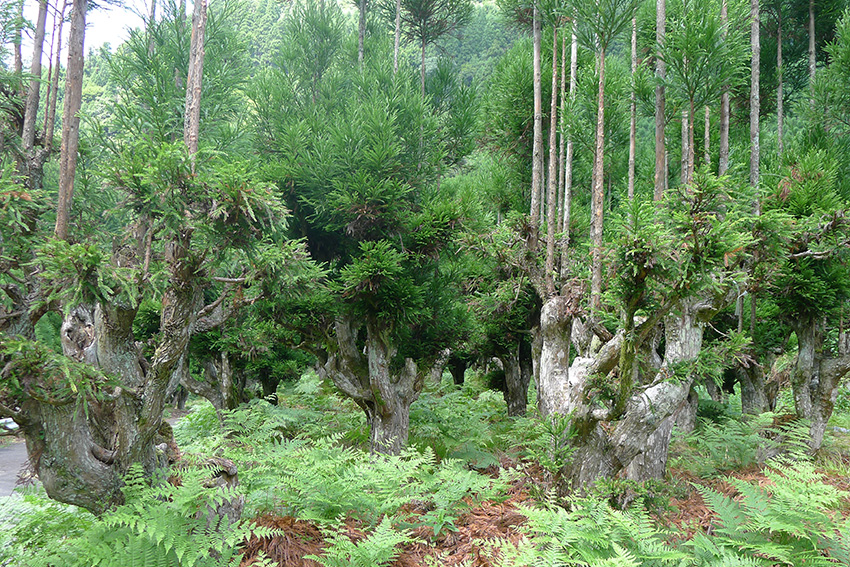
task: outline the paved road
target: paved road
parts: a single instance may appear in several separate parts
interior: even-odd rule
[[[24,467],[27,460],[26,444],[21,440],[16,440],[0,448],[0,497],[10,496],[15,487],[18,474]]]

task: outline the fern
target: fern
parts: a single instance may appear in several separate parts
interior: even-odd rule
[[[232,491],[212,491],[202,486],[202,473],[192,474],[184,471],[183,485],[179,487],[163,482],[149,486],[140,467],[132,467],[125,479],[125,504],[106,514],[78,536],[68,539],[57,549],[47,549],[31,565],[80,567],[87,566],[115,567],[131,565],[145,566],[220,567],[234,564],[238,559],[238,547],[252,532],[247,524],[223,525],[209,522],[209,510],[224,500],[237,497]]]
[[[517,546],[506,545],[504,541],[493,553],[502,556],[502,567],[582,565],[596,567],[619,567],[675,565],[687,559],[687,555],[668,546],[646,512],[634,510],[626,512],[615,510],[599,499],[585,498],[574,498],[569,501],[570,511],[559,508],[541,509],[524,507],[520,510],[529,518],[525,526],[529,539]]]
[[[329,544],[322,556],[308,555],[306,559],[313,559],[325,567],[384,567],[394,560],[399,554],[398,546],[412,541],[410,537],[403,533],[396,531],[388,517],[384,517],[373,533],[363,540],[356,543],[346,535],[340,532],[330,532],[327,537]]]
[[[837,521],[835,512],[845,494],[822,482],[822,477],[810,462],[785,463],[777,462],[765,473],[771,484],[761,487],[732,477],[726,480],[740,492],[740,499],[733,500],[709,488],[697,487],[706,502],[718,516],[713,537],[699,536],[691,542],[694,555],[707,565],[738,565],[734,561],[741,560],[740,564],[830,566],[848,557],[847,532],[846,523]]]

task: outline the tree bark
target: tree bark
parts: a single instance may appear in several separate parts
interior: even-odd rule
[[[543,180],[542,163],[543,141],[542,93],[541,64],[541,53],[542,29],[538,7],[536,2],[533,9],[533,106],[534,110],[533,121],[532,177],[531,185],[531,206],[530,210],[531,222],[531,232],[529,246],[531,250],[536,250],[540,219],[541,196]]]
[[[777,79],[778,83],[777,92],[777,132],[778,154],[781,159],[784,148],[784,67],[782,48],[783,38],[783,29],[782,8],[781,3],[777,3]]]
[[[797,319],[793,324],[798,340],[798,354],[791,380],[797,416],[810,421],[810,435],[809,444],[812,451],[820,450],[828,421],[833,411],[839,385],[842,378],[850,372],[850,354],[833,358],[824,356],[822,348],[823,342],[823,332],[820,328],[816,317],[810,316]]]
[[[33,47],[33,56],[30,71],[30,77],[25,108],[22,139],[22,149],[24,154],[28,159],[28,154],[33,150],[35,139],[36,121],[39,105],[39,98],[41,86],[41,62],[45,35],[47,11],[47,0],[40,0],[36,23]]]
[[[202,88],[203,67],[205,52],[204,45],[207,16],[207,0],[196,0],[195,5],[192,26],[191,42],[186,91],[184,123],[184,142],[193,161],[192,167],[194,172],[194,157],[198,150],[200,122],[200,111]]]
[[[401,25],[401,0],[396,0],[395,24],[394,43],[394,52],[393,65],[394,73],[398,73],[398,64],[400,47]]]
[[[557,184],[558,178],[557,135],[558,113],[558,72],[557,55],[558,39],[557,28],[553,29],[552,74],[550,114],[548,186],[547,197],[547,251],[545,267],[545,279],[548,296],[555,296],[555,237],[557,229]]]
[[[718,150],[719,154],[718,173],[719,177],[725,175],[728,169],[729,151],[729,127],[730,109],[729,86],[725,84],[722,88],[721,99],[720,116],[719,120],[720,124],[719,146]],[[726,0],[722,0],[721,7],[721,21],[724,28],[723,34],[724,42],[728,33],[727,30],[728,23],[727,6]]]
[[[750,142],[751,146],[750,161],[750,185],[758,190],[760,171],[760,125],[759,121],[760,105],[760,9],[759,0],[751,0],[751,47],[752,51],[751,70],[750,115]],[[755,209],[759,209],[758,198]]]
[[[359,0],[358,33],[358,62],[362,64],[364,60],[365,46],[366,18],[366,10],[367,0]]]
[[[654,188],[654,200],[660,202],[667,188],[667,162],[665,132],[666,119],[665,114],[665,88],[663,82],[666,77],[666,65],[659,50],[656,54],[656,78],[658,82],[655,89],[655,165]],[[666,33],[666,0],[656,0],[656,42],[659,48],[664,44]]]
[[[339,317],[335,323],[335,341],[332,350],[318,353],[320,357],[320,370],[346,395],[352,398],[365,413],[370,427],[370,450],[374,453],[398,454],[407,442],[409,427],[409,407],[418,397],[424,384],[424,374],[411,359],[406,359],[402,370],[393,370],[389,363],[395,353],[386,330],[376,322],[367,322],[366,327],[365,356],[357,343],[358,331],[349,317]]]
[[[631,49],[631,66],[632,86],[630,96],[630,119],[629,142],[627,194],[630,201],[634,199],[635,175],[636,143],[636,95],[634,82],[636,77],[637,61],[637,21],[635,16],[632,20]]]
[[[605,49],[601,47],[598,57],[598,66],[599,72],[597,102],[596,133],[591,196],[591,225],[590,229],[591,241],[591,309],[596,310],[601,309],[602,277],[603,218],[604,212],[604,188],[603,184],[604,162],[604,141],[605,137],[604,128],[604,86],[605,64]]]
[[[71,22],[63,118],[62,141],[60,153],[60,169],[59,190],[55,231],[55,238],[67,241],[74,187],[79,139],[79,129],[84,61],[84,44],[86,20],[87,0],[73,0],[72,7]]]
[[[563,234],[561,248],[561,280],[563,284],[567,279],[569,270],[568,253],[570,238],[570,231],[573,177],[573,160],[574,148],[571,133],[567,139],[564,169],[564,209],[562,230]],[[571,36],[570,63],[570,85],[569,90],[570,100],[574,101],[576,96],[577,64],[578,59],[577,54],[578,42],[574,27]]]
[[[746,367],[739,365],[735,367],[735,373],[741,389],[742,414],[747,415],[758,415],[770,410],[770,406],[766,391],[764,372],[761,366],[757,364],[751,364]]]
[[[815,0],[809,0],[808,19],[808,69],[810,90],[813,86],[816,71],[816,46],[815,23]]]
[[[504,395],[507,406],[508,416],[516,417],[525,415],[528,401],[527,396],[531,375],[529,371],[527,362],[530,362],[530,344],[525,340],[521,340],[514,352],[506,353],[499,357],[505,370],[506,389]],[[527,356],[524,356],[523,348],[527,351]]]
[[[49,103],[47,106],[45,114],[45,149],[52,149],[55,124],[55,114],[58,95],[59,73],[61,58],[61,40],[64,21],[64,15],[68,4],[68,0],[65,0],[58,15],[59,19],[58,29],[55,42],[56,46],[55,61],[53,65],[53,74],[49,92]]]

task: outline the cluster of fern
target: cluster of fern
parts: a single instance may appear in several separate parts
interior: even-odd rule
[[[237,497],[233,490],[221,489],[211,490],[203,486],[203,471],[185,472],[181,485],[177,486],[162,479],[152,484],[138,466],[129,470],[123,490],[126,503],[98,518],[73,508],[53,503],[42,497],[36,497],[40,502],[17,528],[8,549],[17,552],[16,563],[30,567],[125,567],[129,565],[146,566],[217,567],[238,564],[240,545],[252,534],[262,537],[273,535],[273,530],[242,522],[231,524],[214,513],[214,508],[224,500]]]
[[[732,477],[725,479],[740,493],[733,499],[707,487],[696,487],[716,517],[708,532],[697,532],[692,539],[672,545],[675,533],[660,530],[642,507],[634,507],[626,511],[616,510],[600,499],[575,497],[569,500],[566,508],[552,505],[521,509],[528,519],[525,528],[526,537],[518,545],[503,540],[491,547],[490,553],[500,567],[558,567],[572,565],[592,567],[684,566],[703,567],[755,567],[798,566],[831,567],[850,564],[850,525],[838,512],[839,506],[849,495],[825,483],[813,464],[804,460],[791,463],[774,463],[766,472],[769,483],[761,487]]]

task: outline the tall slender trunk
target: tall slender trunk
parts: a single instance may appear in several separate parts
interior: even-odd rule
[[[542,114],[541,44],[542,38],[542,28],[538,6],[535,2],[533,11],[533,139],[532,160],[531,205],[530,212],[532,225],[530,246],[532,250],[537,249],[537,231],[539,230],[542,181],[543,121]]]
[[[685,185],[689,182],[688,176],[689,170],[690,146],[690,118],[688,108],[682,110],[681,127],[681,149],[682,147],[680,164],[681,168],[680,177],[680,184]]]
[[[564,188],[564,211],[562,229],[563,234],[561,256],[561,281],[565,282],[568,276],[569,265],[568,260],[568,252],[570,237],[570,229],[573,173],[573,158],[574,148],[572,136],[568,135],[564,168],[565,173]],[[571,36],[570,63],[570,81],[569,94],[571,102],[575,100],[577,75],[577,53],[578,43],[573,22],[573,32]]]
[[[68,60],[66,75],[65,99],[63,115],[62,143],[60,153],[60,169],[59,190],[55,231],[56,238],[63,240],[67,239],[71,208],[73,197],[79,139],[79,129],[84,61],[84,46],[86,19],[88,0],[73,0],[72,8]]]
[[[598,67],[599,71],[597,101],[596,135],[591,197],[591,249],[592,253],[591,290],[591,309],[601,309],[602,275],[602,248],[603,244],[604,188],[603,184],[604,164],[604,124],[604,98],[605,48],[600,48],[598,58]]]
[[[551,99],[550,110],[549,157],[547,203],[547,251],[545,269],[545,278],[547,292],[549,296],[555,295],[555,236],[557,229],[557,189],[558,173],[557,138],[558,110],[558,66],[557,55],[558,39],[557,26],[553,30]]]
[[[20,81],[20,78],[23,70],[22,51],[22,30],[24,23],[24,0],[19,0],[18,12],[16,20],[14,37],[13,40],[13,58],[14,72]]]
[[[694,101],[691,99],[689,106],[688,140],[688,152],[687,175],[687,182],[690,183],[692,181],[695,167],[695,126],[696,118]]]
[[[359,0],[358,36],[358,62],[362,63],[364,59],[365,31],[366,31],[366,10],[367,0]]]
[[[396,0],[395,11],[395,20],[394,43],[393,68],[395,73],[397,73],[400,47],[401,25],[401,0]]]
[[[663,59],[659,48],[664,44],[666,33],[666,0],[656,0],[656,40],[659,50],[656,54],[656,79],[658,83],[655,89],[655,165],[654,188],[654,200],[660,202],[667,188],[667,158],[665,134],[665,127],[666,123],[665,110],[666,96],[663,82],[666,77],[666,64]]]
[[[61,43],[65,12],[68,6],[69,0],[65,0],[59,13],[59,24],[55,44],[56,46],[54,59],[52,80],[49,91],[49,102],[45,114],[45,138],[48,148],[52,146],[55,124],[55,115],[58,95],[59,77],[59,73],[61,58]]]
[[[815,24],[815,0],[809,0],[808,19],[808,69],[810,88],[813,84],[816,72],[816,47]]]
[[[45,36],[47,9],[47,0],[40,0],[35,30],[33,49],[33,54],[30,71],[30,79],[26,101],[22,139],[22,148],[25,156],[34,148],[36,121],[39,105],[39,97],[42,83],[41,76],[43,48]]]
[[[728,169],[729,151],[729,129],[730,107],[729,84],[724,84],[722,88],[721,97],[720,117],[719,119],[720,125],[719,146],[718,150],[719,154],[718,175],[723,176]],[[728,16],[728,10],[726,0],[722,0],[721,7],[721,21],[724,28],[723,33],[724,42],[727,36]]]
[[[187,78],[184,123],[184,142],[193,161],[192,167],[194,171],[194,156],[198,153],[203,69],[205,52],[204,45],[207,16],[207,0],[196,0],[193,16],[189,65]]]
[[[783,39],[783,28],[782,11],[781,2],[777,6],[777,78],[778,82],[777,93],[777,132],[778,154],[781,158],[784,148],[784,67],[782,47]]]
[[[703,144],[704,142],[703,162],[706,166],[710,165],[711,160],[710,157],[710,141],[711,136],[710,129],[711,120],[710,115],[710,109],[707,104],[705,107],[704,137]]]
[[[750,162],[750,184],[753,188],[758,189],[760,172],[760,125],[759,121],[760,105],[760,9],[759,0],[751,0],[751,47],[752,51],[751,70],[750,115],[750,141],[751,145]],[[757,213],[761,210],[758,197],[755,204]]]
[[[558,182],[558,207],[557,230],[561,231],[563,226],[565,203],[566,198],[565,187],[566,166],[565,162],[566,156],[566,139],[564,131],[564,117],[566,102],[566,52],[567,48],[566,37],[563,33],[561,41],[561,68],[559,93],[560,99],[559,113],[560,137],[559,135]]]
[[[421,45],[421,50],[420,73],[421,91],[421,95],[424,101],[425,93],[425,66],[426,48],[426,44],[423,38]]]
[[[637,22],[635,16],[632,20],[631,51],[631,66],[632,86],[630,96],[630,119],[629,142],[628,171],[628,180],[627,191],[629,200],[634,199],[635,175],[636,143],[636,95],[634,82],[636,74],[637,64]]]

